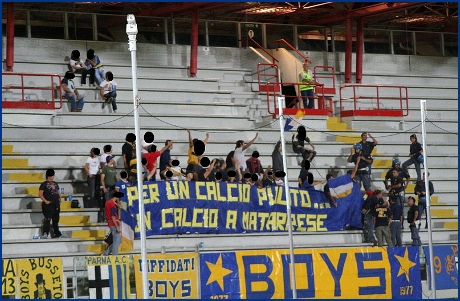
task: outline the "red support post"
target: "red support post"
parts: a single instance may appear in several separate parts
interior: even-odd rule
[[[363,18],[359,18],[357,21],[357,27],[356,48],[356,83],[361,84],[362,84],[363,66],[364,41]]]
[[[351,83],[352,71],[352,44],[353,32],[352,34],[353,21],[351,17],[350,17],[346,19],[346,32],[345,53],[345,83]]]
[[[6,71],[10,71],[11,72],[13,71],[14,59],[14,11],[13,7],[14,3],[10,2],[8,3],[7,4],[7,14],[6,35]]]
[[[193,9],[192,14],[191,35],[191,43],[190,64],[190,77],[196,77],[197,73],[197,67],[198,45],[198,18],[199,14],[197,9]]]

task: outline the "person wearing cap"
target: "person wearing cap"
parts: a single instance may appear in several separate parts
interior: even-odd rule
[[[250,159],[246,160],[246,162],[247,168],[249,173],[253,174],[257,174],[257,176],[261,179],[264,172],[263,169],[261,162],[259,158],[260,155],[258,151],[253,151],[253,152]]]
[[[384,237],[388,247],[393,247],[393,243],[391,237],[390,230],[389,226],[391,222],[391,218],[392,214],[390,209],[389,209],[388,205],[384,205],[385,203],[383,199],[379,199],[375,211],[373,215],[373,220],[375,232],[377,239],[379,248],[383,246],[383,239]]]
[[[417,136],[414,134],[410,136],[410,142],[411,140],[409,159],[403,163],[402,167],[407,173],[407,168],[413,164],[414,164],[416,170],[417,176],[417,181],[421,181],[421,170],[420,165],[421,163],[416,159],[423,153],[423,149],[421,145],[417,140]]]
[[[402,225],[404,217],[402,207],[398,204],[396,196],[389,196],[390,203],[391,217],[390,230],[391,238],[393,245],[393,246],[400,247],[402,246],[402,240],[401,235]]]
[[[67,71],[64,76],[64,77],[61,81],[61,87],[63,91],[63,97],[68,100],[71,104],[71,112],[81,112],[83,108],[85,100],[84,97],[79,94],[79,92],[74,83],[73,80],[75,78],[75,74],[71,71]]]
[[[44,216],[43,225],[43,239],[51,238],[50,233],[51,221],[53,225],[54,236],[60,238],[65,238],[59,230],[60,208],[61,195],[59,185],[54,181],[55,173],[54,169],[47,169],[45,175],[47,180],[40,184],[38,197],[42,200],[42,212]]]
[[[426,181],[425,173],[423,173],[422,179],[421,181],[417,181],[414,189],[414,193],[418,196],[418,203],[419,213],[418,220],[421,221],[421,216],[422,218],[423,213],[425,213],[425,218],[426,222],[425,225],[425,229],[429,228],[428,227],[426,213],[427,208],[426,197],[425,181]],[[429,183],[429,192],[430,198],[434,193],[434,188],[433,184],[430,180]],[[430,173],[428,173],[429,177]],[[420,229],[420,225],[419,223],[419,227]]]
[[[114,192],[112,197],[106,202],[105,207],[105,217],[108,223],[108,226],[113,236],[113,242],[102,254],[103,256],[112,255],[118,255],[118,249],[121,243],[121,225],[118,212],[120,207],[120,198],[125,195],[121,192]]]
[[[384,181],[383,181],[386,188],[388,190],[389,185],[388,181],[392,178],[393,169],[397,169],[399,173],[399,175],[404,181],[403,186],[406,187],[409,183],[410,175],[405,170],[401,168],[401,162],[398,158],[394,158],[392,162],[392,168],[389,169],[386,174],[385,177]],[[404,192],[404,187],[403,189],[403,194]]]
[[[417,221],[418,217],[420,214],[418,206],[415,203],[415,198],[411,196],[409,196],[407,200],[407,203],[409,207],[409,209],[407,213],[407,219],[406,219],[409,224],[409,227],[411,232],[412,246],[421,246],[421,242],[417,225]]]
[[[107,201],[115,190],[115,185],[117,181],[117,172],[115,167],[115,163],[114,156],[110,155],[106,157],[106,162],[107,164],[102,168],[101,173],[101,184],[103,189],[104,195],[104,200]]]
[[[364,190],[371,190],[371,181],[368,164],[371,164],[373,160],[371,156],[365,156],[362,151],[362,143],[357,143],[351,148],[351,152],[346,162],[351,162],[355,163],[358,167],[355,176],[356,180],[359,180],[363,184]]]
[[[100,153],[100,148],[92,148],[90,152],[90,156],[86,160],[84,168],[87,175],[87,181],[90,194],[89,207],[91,208],[95,208],[99,206],[100,198],[100,176],[99,169],[100,165],[99,160],[97,157]]]
[[[34,291],[34,299],[51,299],[52,297],[51,290],[50,290],[45,287],[46,283],[45,281],[42,273],[37,273],[36,276],[36,280],[35,285],[37,288],[38,289]]]

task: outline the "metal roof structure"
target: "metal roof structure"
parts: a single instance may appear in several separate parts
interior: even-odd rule
[[[362,18],[365,28],[399,30],[445,32],[458,33],[458,2],[453,2],[15,2],[13,8],[23,10],[35,10],[95,13],[120,15],[131,14],[138,16],[170,17],[175,18],[189,18],[193,10],[198,10],[200,19],[230,21],[322,26],[345,25],[346,19],[351,18],[355,20]],[[6,9],[3,9],[3,18],[5,19]]]

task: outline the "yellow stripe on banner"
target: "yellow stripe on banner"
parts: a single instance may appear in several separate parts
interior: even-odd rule
[[[119,281],[117,272],[116,267],[115,265],[111,265],[110,268],[109,268],[112,275],[112,279],[113,285],[111,288],[111,289],[113,292],[113,299],[120,299],[120,296],[118,296],[119,291],[118,290],[118,283]],[[120,270],[122,270],[121,268]]]

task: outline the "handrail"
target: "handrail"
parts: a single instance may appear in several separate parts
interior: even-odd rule
[[[399,117],[408,115],[408,89],[404,86],[378,85],[360,84],[346,84],[340,87],[340,111],[341,117],[354,116],[354,115],[367,116],[395,116]],[[349,103],[345,108],[345,100],[352,100],[352,108]]]
[[[275,62],[279,62],[272,54],[268,52],[266,48],[265,48],[257,42],[252,38],[250,37],[245,37],[247,38],[242,38],[240,41],[246,40],[246,46],[244,48],[248,47],[249,45],[249,40],[253,42],[255,44],[261,49],[268,55],[272,58],[272,63],[275,64]]]
[[[47,74],[25,73],[3,72],[2,75],[2,92],[3,96],[2,103],[2,108],[12,108],[35,109],[62,109],[62,93],[60,85],[61,81],[61,76],[57,74]],[[34,77],[49,77],[50,82],[50,86],[45,87],[35,86]],[[43,97],[43,92],[39,94],[36,92],[34,99],[29,98],[32,91],[49,91],[50,93],[49,98],[40,99],[39,96]],[[14,90],[21,90],[20,95],[14,95]],[[15,78],[8,78],[12,80],[6,80],[5,76],[8,77],[17,77]],[[13,96],[17,97],[10,97],[8,92],[12,92]],[[27,77],[31,77],[26,81]],[[11,85],[7,83],[11,81]]]
[[[266,85],[274,87],[270,89],[267,89],[267,105],[268,113],[273,115],[277,113],[276,109],[277,103],[276,96],[279,96],[279,91],[276,91],[276,87],[281,85],[285,85],[296,86],[304,85],[303,83],[293,82],[270,82]],[[293,98],[290,102],[286,107],[286,108],[295,103],[302,101],[302,96],[286,96],[285,94],[285,98]],[[314,93],[314,99],[325,98],[325,93],[323,92],[321,93]],[[324,89],[324,84],[316,83],[318,84],[314,84],[315,88],[320,88],[315,91],[320,91]],[[270,110],[273,105],[274,110]]]
[[[272,43],[276,42],[278,45],[277,49],[278,48],[280,48],[280,43],[284,43],[288,46],[303,58],[305,62],[311,62],[308,58],[303,55],[299,50],[294,47],[288,42],[284,39],[280,39],[272,41]]]
[[[336,83],[335,70],[333,66],[315,66],[314,69],[313,74],[313,78],[316,80],[321,78],[322,79],[332,79],[332,87],[331,87],[328,85],[325,87],[323,92],[326,94],[336,94],[336,88],[335,90]],[[331,69],[331,75],[317,75],[317,69]]]

